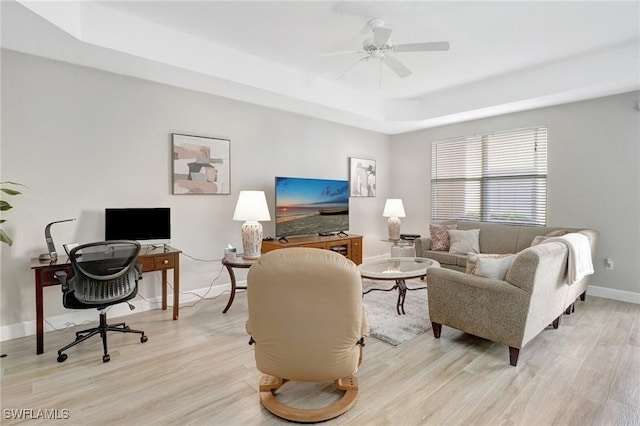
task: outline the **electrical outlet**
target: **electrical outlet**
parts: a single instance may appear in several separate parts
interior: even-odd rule
[[[606,270],[613,270],[614,268],[613,260],[610,258],[606,258],[604,263],[605,269]]]

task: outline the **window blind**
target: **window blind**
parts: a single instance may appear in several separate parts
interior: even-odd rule
[[[547,147],[547,127],[535,128],[512,130],[439,141],[432,144],[431,207],[431,219],[436,220],[469,220],[534,225],[546,225]]]

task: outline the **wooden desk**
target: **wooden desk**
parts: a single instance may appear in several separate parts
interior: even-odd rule
[[[173,319],[177,321],[179,314],[179,256],[182,251],[171,247],[159,247],[143,246],[137,259],[142,265],[142,272],[162,271],[162,310],[167,310],[167,270],[173,269],[173,288],[174,292],[173,305]],[[31,258],[31,268],[35,274],[36,318],[36,328],[37,348],[36,352],[38,355],[44,353],[44,320],[43,287],[61,285],[54,275],[56,271],[65,271],[70,279],[73,275],[73,270],[67,256],[59,256],[56,262],[46,261],[41,261],[37,258]]]

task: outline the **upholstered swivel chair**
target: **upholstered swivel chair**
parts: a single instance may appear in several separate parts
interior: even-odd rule
[[[103,362],[110,362],[110,357],[107,347],[107,331],[141,334],[140,343],[145,343],[148,339],[143,331],[130,329],[125,323],[120,323],[111,325],[107,324],[105,309],[109,306],[125,302],[136,296],[138,280],[142,278],[141,267],[136,261],[141,245],[136,241],[113,241],[97,242],[81,245],[72,249],[69,255],[74,274],[72,278],[67,281],[67,274],[62,271],[57,272],[56,276],[62,284],[63,304],[66,308],[75,309],[98,309],[100,313],[100,323],[98,327],[88,329],[76,332],[76,339],[58,351],[57,362],[64,362],[68,357],[65,351],[97,334],[101,336],[104,350]]]
[[[264,373],[259,385],[261,403],[268,410],[279,417],[298,422],[315,422],[327,420],[341,415],[352,407],[358,397],[358,381],[354,376],[362,359],[362,347],[369,328],[362,302],[362,283],[355,264],[340,254],[328,250],[309,248],[287,248],[266,253],[250,268],[247,279],[248,317],[246,328],[251,337],[250,343],[255,345],[255,357],[258,370]],[[338,389],[345,391],[341,399],[326,407],[305,409],[291,407],[276,399],[276,392],[285,381],[324,382],[334,381]]]

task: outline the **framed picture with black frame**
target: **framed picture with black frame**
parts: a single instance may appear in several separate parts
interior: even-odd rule
[[[350,197],[376,197],[376,161],[372,159],[359,158],[355,157],[349,157],[350,179]]]
[[[172,133],[172,162],[173,166],[172,181],[173,195],[181,195],[224,194],[230,194],[230,140],[225,138],[198,136]]]

